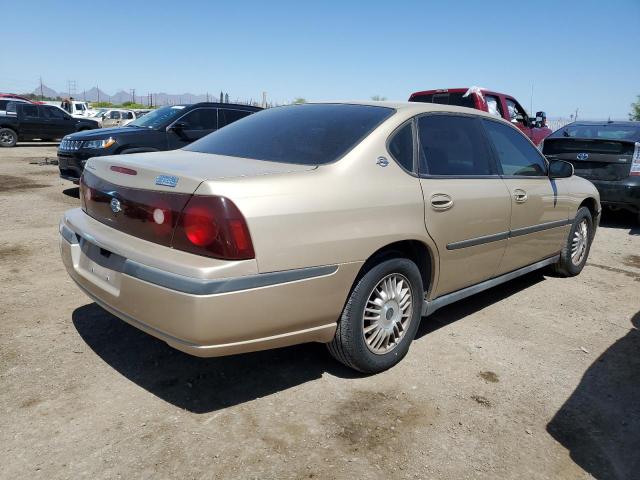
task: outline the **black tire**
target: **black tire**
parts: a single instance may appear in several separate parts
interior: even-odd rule
[[[0,147],[10,148],[15,146],[18,140],[18,136],[16,132],[9,128],[0,128]]]
[[[371,268],[356,281],[340,317],[334,338],[327,346],[329,351],[333,357],[348,367],[364,373],[377,373],[390,368],[399,362],[407,353],[417,331],[421,318],[421,313],[424,294],[421,276],[417,266],[410,260],[403,258],[393,258],[381,262]],[[367,344],[364,337],[364,324],[363,315],[370,296],[381,281],[391,275],[399,275],[408,281],[411,297],[411,309],[406,326],[394,347],[386,353],[374,353]]]
[[[577,275],[581,272],[585,265],[590,251],[590,247],[592,242],[594,233],[593,220],[589,209],[585,207],[580,207],[571,226],[568,237],[561,251],[559,260],[554,266],[554,271],[561,276],[568,277]],[[579,261],[576,264],[572,258],[572,243],[578,229],[583,222],[586,222],[587,230],[587,238],[584,253]]]

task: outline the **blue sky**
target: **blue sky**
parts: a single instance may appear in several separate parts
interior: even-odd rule
[[[36,87],[40,75],[49,87],[65,91],[68,80],[75,80],[79,92],[97,85],[109,94],[133,88],[138,92],[198,93],[228,91],[231,98],[258,99],[265,90],[270,99],[282,102],[301,96],[309,100],[365,99],[377,94],[393,100],[406,100],[411,92],[422,89],[478,85],[515,95],[528,110],[533,83],[533,111],[544,109],[551,116],[567,116],[578,107],[580,118],[626,118],[630,104],[640,92],[640,0],[576,1],[384,1],[341,2],[245,1],[222,2],[198,1],[18,1],[0,0],[3,13],[3,52],[0,67],[0,91],[29,91]]]

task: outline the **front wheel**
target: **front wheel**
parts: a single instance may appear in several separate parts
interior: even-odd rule
[[[8,128],[0,128],[0,147],[13,147],[17,144],[18,137],[17,133],[13,130]]]
[[[568,277],[577,275],[581,272],[585,265],[589,254],[594,232],[592,216],[588,208],[582,206],[578,211],[569,231],[569,235],[561,251],[560,258],[558,262],[554,265],[556,273],[562,276]]]
[[[333,357],[347,366],[364,373],[377,373],[394,366],[406,355],[420,323],[423,296],[424,294],[420,272],[414,262],[404,258],[394,258],[380,263],[367,271],[357,282],[348,299],[338,324],[334,339],[328,344],[328,348]]]

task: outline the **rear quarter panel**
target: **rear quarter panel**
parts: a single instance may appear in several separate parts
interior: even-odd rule
[[[394,122],[388,121],[339,161],[307,172],[280,174],[229,180],[204,182],[196,193],[224,195],[235,202],[246,217],[254,245],[259,271],[266,272],[340,263],[363,262],[377,250],[391,243],[402,240],[418,240],[431,245],[424,224],[424,204],[419,181],[397,165],[386,149],[387,136],[405,119],[401,118]],[[389,161],[387,168],[376,164],[379,156],[385,156]]]

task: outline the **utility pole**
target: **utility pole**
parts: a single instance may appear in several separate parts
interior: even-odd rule
[[[75,96],[76,90],[76,81],[74,80],[69,80],[68,83],[68,93],[70,98],[72,98],[74,94]]]
[[[266,104],[267,92],[263,91],[262,94],[262,108],[266,108]]]
[[[40,77],[40,100],[42,101],[44,99],[43,92],[43,88],[42,77]]]
[[[131,93],[132,103],[135,103],[135,88],[130,90]]]
[[[96,85],[97,97],[97,101],[99,104],[100,100],[100,90],[98,85]]]
[[[577,107],[575,113],[574,121],[577,121],[578,117],[578,113],[579,109]]]

